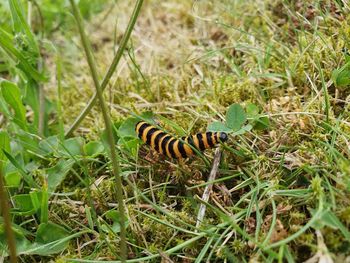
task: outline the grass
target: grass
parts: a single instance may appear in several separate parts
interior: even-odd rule
[[[0,231],[0,259],[6,261],[13,246],[7,247],[5,231],[9,219],[12,223],[12,232],[15,237],[18,262],[123,262],[123,242],[126,242],[126,262],[303,262],[311,258],[315,262],[343,262],[350,257],[350,149],[350,132],[348,58],[343,49],[348,48],[349,6],[346,1],[185,1],[145,1],[141,9],[136,9],[127,1],[80,1],[74,14],[70,5],[43,0],[28,3],[13,0],[0,7],[0,75],[1,149],[2,177],[9,200],[10,210],[1,204]],[[173,160],[157,155],[137,139],[134,130],[135,117],[157,122],[163,129],[179,136],[201,132],[219,127],[230,131],[229,141],[221,147],[222,155],[216,180],[208,181],[215,150],[207,150],[204,154],[182,161]],[[206,205],[203,222],[196,228],[198,210]],[[207,203],[201,199],[203,193],[213,183],[213,188]],[[126,211],[118,209],[122,194]],[[77,24],[78,10],[84,20]],[[116,150],[118,154],[111,157],[109,149]],[[113,176],[119,174],[122,182],[117,182]],[[127,233],[123,237],[123,217]],[[93,94],[100,87],[104,94]],[[92,108],[96,97],[101,102]]]

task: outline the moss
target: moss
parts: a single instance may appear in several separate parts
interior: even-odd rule
[[[244,229],[244,219],[252,201],[257,199],[264,215],[271,215],[270,194],[276,201],[292,205],[291,211],[277,211],[290,235],[299,231],[310,219],[309,210],[315,208],[320,198],[327,204],[332,204],[332,210],[347,228],[350,224],[350,212],[347,197],[350,191],[349,138],[349,88],[336,88],[331,82],[331,73],[345,63],[341,52],[350,33],[350,14],[328,1],[268,1],[196,1],[166,1],[153,0],[145,2],[127,51],[108,85],[104,95],[114,122],[122,122],[132,114],[152,111],[156,119],[172,134],[182,136],[175,126],[157,117],[162,116],[174,122],[188,134],[206,131],[209,123],[220,120],[232,103],[238,103],[244,106],[252,102],[264,110],[260,113],[270,117],[269,131],[251,131],[239,136],[232,135],[224,150],[217,178],[236,175],[222,182],[215,183],[211,192],[204,220],[199,232],[218,227],[215,233],[206,232],[206,236],[170,256],[176,262],[195,259],[210,239],[215,240],[207,250],[213,253],[212,262],[230,261],[232,255],[243,261],[266,260],[265,252],[237,233],[223,235],[226,245],[213,248],[215,242],[226,229],[218,226],[230,216]],[[124,190],[130,224],[127,231],[130,257],[138,257],[172,248],[192,238],[194,234],[187,233],[165,225],[144,215],[148,214],[164,222],[193,231],[189,224],[194,227],[200,203],[194,196],[203,194],[204,187],[187,190],[187,186],[194,186],[205,182],[211,170],[197,157],[181,162],[150,154],[149,147],[141,147],[142,154],[136,160],[123,153],[120,168],[130,172],[136,187],[170,215],[157,211],[130,186],[125,183]],[[85,160],[89,175],[77,164],[74,168],[77,174],[96,183],[88,186],[91,191],[91,201],[86,187],[74,173],[70,173],[58,189],[59,195],[52,195],[49,206],[49,219],[55,222],[62,221],[77,232],[83,230],[88,224],[85,208],[92,200],[98,218],[116,205],[115,183],[108,166],[100,170],[101,164],[93,160]],[[67,129],[94,93],[94,86],[75,31],[69,29],[64,32],[59,31],[46,37],[56,45],[62,61],[62,116]],[[118,8],[107,10],[85,22],[92,42],[101,79],[108,68],[127,23],[132,7],[128,1],[118,1]],[[53,256],[52,260],[60,261],[64,256],[100,259],[118,259],[119,238],[111,233],[106,235],[97,233],[84,235],[71,242],[62,255]],[[317,246],[314,230],[310,228],[287,245],[296,262],[306,261],[316,252]],[[105,125],[97,104],[75,132],[89,141],[99,139]],[[349,253],[346,242],[338,230],[321,227],[327,247],[334,254]],[[46,168],[52,166],[57,160],[38,157],[39,169],[30,173],[43,182]],[[290,196],[272,195],[276,192],[309,188],[312,192],[311,198],[295,194]],[[325,99],[320,69],[325,82],[331,105],[328,123],[331,127],[325,125]],[[53,76],[44,86],[50,99],[57,99],[57,82]],[[32,220],[22,226],[34,233],[39,221],[16,215],[16,224]],[[47,69],[54,76],[56,54],[47,51]],[[18,193],[32,191],[26,187],[19,187]],[[284,249],[277,248],[284,261],[286,257]],[[210,162],[213,158],[213,149],[206,153]],[[256,240],[263,240],[266,233],[262,233]],[[254,208],[250,216],[258,218]],[[227,218],[218,214],[217,210],[227,214]],[[109,160],[100,157],[98,161],[105,163]],[[57,121],[53,114],[49,121]],[[18,162],[25,167],[25,160]],[[332,190],[335,200],[328,193]],[[17,42],[25,48],[26,43]],[[187,225],[173,219],[183,220]]]

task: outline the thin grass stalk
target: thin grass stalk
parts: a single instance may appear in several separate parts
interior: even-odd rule
[[[9,248],[10,261],[11,263],[15,263],[17,262],[16,251],[16,247],[14,233],[13,233],[11,225],[10,210],[8,203],[8,197],[4,185],[2,168],[0,168],[0,201],[1,213],[4,220],[5,234],[7,239],[7,243]]]
[[[140,12],[144,0],[137,0],[124,35],[120,43],[120,45],[110,67],[109,67],[108,71],[104,77],[101,86],[101,90],[104,91],[112,76],[122,56],[134,27],[135,24]],[[71,126],[64,137],[70,137],[86,116],[91,110],[95,104],[98,96],[97,91],[90,100],[84,109],[76,119]]]
[[[125,262],[127,253],[126,240],[125,217],[125,210],[124,206],[123,197],[122,180],[120,174],[119,157],[116,151],[111,122],[108,112],[106,104],[103,97],[103,91],[99,83],[96,65],[93,58],[91,46],[87,38],[85,33],[82,19],[79,11],[74,1],[75,0],[70,0],[71,5],[73,10],[73,14],[77,22],[79,32],[90,69],[95,86],[105,124],[107,136],[110,148],[109,152],[113,168],[113,173],[115,177],[117,190],[117,199],[119,208],[120,218],[120,241],[121,261]]]

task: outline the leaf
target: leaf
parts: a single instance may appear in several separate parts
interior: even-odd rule
[[[48,204],[49,196],[48,192],[47,185],[44,184],[43,189],[41,193],[41,197],[40,212],[40,222],[43,223],[47,223],[48,221]],[[34,196],[32,197],[38,197],[36,196],[38,195]]]
[[[23,178],[26,182],[31,188],[37,188],[39,187],[32,177],[25,169],[10,153],[5,150],[3,150],[3,152],[14,167],[16,167],[22,176]]]
[[[2,113],[6,118],[11,119],[11,112],[8,106],[8,105],[4,99],[1,93],[0,94],[0,113]]]
[[[120,232],[120,215],[118,211],[112,210],[110,210],[105,213],[106,218],[107,218],[113,221],[113,226],[112,224],[111,228],[115,234]],[[126,228],[129,224],[129,221],[127,220],[126,219],[125,226]],[[108,227],[105,227],[104,229],[107,233],[108,231]]]
[[[38,129],[39,118],[40,112],[39,91],[39,88],[38,83],[32,80],[28,80],[24,87],[25,91],[25,94],[23,98],[23,102],[30,107],[33,111],[33,121],[32,126],[36,129]],[[45,104],[45,111],[47,111],[47,104]]]
[[[29,79],[31,78],[35,80],[36,81],[41,81],[45,80],[45,77],[34,68],[28,61],[27,57],[23,54],[21,50],[19,50],[13,45],[14,39],[12,35],[0,28],[0,45],[13,61],[18,64],[16,66],[24,72]]]
[[[21,146],[20,152],[17,151],[19,150],[17,146],[17,149],[13,149],[12,153],[15,157],[19,152],[22,156],[29,156],[29,152],[31,154],[35,154],[39,156],[45,155],[45,154],[38,146],[39,142],[39,138],[34,134],[27,132],[23,130],[19,130],[16,135],[16,141],[11,143],[13,144],[15,143],[20,146]],[[28,151],[23,151],[23,150],[27,150]]]
[[[29,44],[30,42],[30,48],[37,53],[39,53],[39,49],[34,37],[33,33],[32,33],[28,24],[24,16],[24,12],[23,7],[20,1],[18,0],[9,0],[9,4],[11,12],[14,27],[14,31],[17,33],[23,32],[26,36],[28,39]]]
[[[234,131],[238,130],[244,123],[246,120],[246,115],[243,108],[238,104],[232,104],[229,108],[226,115],[226,125]]]
[[[212,132],[232,132],[232,129],[228,128],[226,125],[221,122],[215,121],[208,125],[208,130]]]
[[[82,156],[83,154],[82,150],[84,145],[84,139],[81,137],[73,137],[75,138],[70,138],[64,141],[62,146],[62,144],[61,143],[58,147],[58,152],[63,156],[69,157],[74,156]]]
[[[12,229],[15,236],[16,250],[18,254],[25,250],[30,246],[30,242],[26,239],[24,231],[23,230],[22,232],[20,227],[14,224],[12,224]],[[4,221],[0,220],[0,254],[5,257],[8,256],[7,247],[7,243],[5,231],[3,222]]]
[[[145,111],[147,112],[143,112],[140,116],[141,118],[147,122],[152,123],[150,124],[154,123],[154,113],[151,111]]]
[[[118,142],[118,145],[123,146],[121,147],[125,149],[133,155],[131,156],[136,156],[137,154],[137,150],[139,143],[140,140],[137,138],[131,138],[133,139],[125,138],[120,138]]]
[[[57,187],[64,179],[66,175],[72,167],[75,161],[71,159],[65,160],[62,159],[53,167],[46,169],[48,186],[48,191],[50,192],[54,192]]]
[[[16,211],[14,211],[14,214],[20,215],[24,216],[25,214],[26,216],[35,214],[36,210],[31,200],[31,198],[29,194],[18,194],[20,195],[15,195],[11,198],[14,200]]]
[[[105,149],[109,151],[110,147],[109,141],[107,137],[107,134],[106,129],[104,129],[100,136],[101,141],[103,144],[105,148]],[[120,126],[121,126],[122,122],[117,122],[113,123],[113,136],[116,143],[119,139],[119,137],[117,133]]]
[[[254,118],[258,116],[259,114],[259,107],[252,103],[249,103],[246,108],[247,116],[249,118]]]
[[[43,245],[48,244],[55,241],[64,240],[67,236],[68,238],[69,233],[66,229],[58,225],[51,222],[47,222],[49,223],[43,223],[39,225],[36,235],[35,244],[34,242],[33,247],[38,246],[39,248],[35,250],[35,254],[44,255],[48,255],[58,253],[65,249],[69,243],[69,239],[63,242],[58,242],[54,245],[47,247],[46,246],[40,249],[39,245],[40,246]]]
[[[91,156],[93,157],[98,155],[104,152],[105,149],[103,144],[101,142],[97,141],[91,141],[84,145],[84,151],[87,156]]]
[[[0,169],[2,170],[7,159],[5,154],[4,151],[10,151],[10,139],[6,131],[0,131]]]
[[[344,226],[338,218],[333,212],[329,211],[325,212],[327,213],[324,213],[321,220],[327,225],[335,229],[339,229],[347,240],[350,242],[350,233],[346,226]]]
[[[55,135],[56,136],[51,136],[39,142],[39,147],[41,151],[42,149],[43,155],[48,155],[56,153],[58,149],[59,141],[58,137]]]
[[[247,132],[248,131],[249,131],[253,128],[251,124],[248,124],[244,126],[240,129],[232,134],[233,135],[241,135]]]
[[[270,121],[268,117],[264,116],[259,118],[254,122],[254,129],[261,130],[262,130],[266,129],[270,127]]]
[[[350,85],[350,70],[343,67],[342,68],[333,70],[332,75],[332,79],[335,85],[336,86],[340,87],[342,86],[346,86]]]
[[[2,95],[4,99],[11,107],[14,111],[15,113],[13,117],[13,121],[20,127],[24,130],[27,130],[27,125],[26,116],[25,118],[26,111],[21,98],[21,92],[17,85],[11,82],[2,79],[1,84],[1,89]]]
[[[135,131],[135,126],[136,124],[139,120],[135,118],[128,118],[121,124],[118,130],[118,135],[121,137],[137,137],[137,135]]]
[[[20,184],[22,177],[19,172],[15,171],[8,173],[5,176],[5,182],[7,187],[18,187]]]

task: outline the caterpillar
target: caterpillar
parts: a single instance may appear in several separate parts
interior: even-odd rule
[[[200,133],[181,138],[182,141],[143,121],[139,121],[135,126],[135,130],[141,140],[150,146],[158,152],[171,158],[186,158],[190,156],[195,154],[195,151],[191,147],[191,146],[201,151],[206,149],[215,147],[215,145],[221,142],[224,142],[228,140],[228,135],[223,132],[212,132]]]

